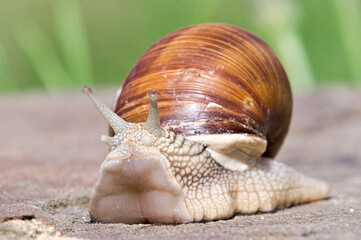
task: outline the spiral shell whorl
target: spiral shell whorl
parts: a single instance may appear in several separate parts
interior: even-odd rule
[[[174,131],[183,135],[244,133],[267,139],[267,149],[264,156],[274,157],[282,144],[288,130],[292,108],[292,96],[287,76],[280,62],[270,48],[262,41],[251,33],[234,26],[222,24],[201,24],[180,29],[169,34],[161,39],[145,52],[135,65],[123,83],[120,95],[116,103],[115,112],[125,120],[131,122],[142,122],[146,120],[148,109],[148,93],[155,90],[159,93],[159,112],[162,126],[168,125]]]

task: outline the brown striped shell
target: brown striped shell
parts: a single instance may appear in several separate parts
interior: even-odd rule
[[[240,28],[224,24],[201,24],[177,30],[163,37],[146,51],[136,63],[123,83],[116,101],[115,112],[126,121],[133,122],[143,122],[147,119],[149,101],[148,92],[155,90],[159,95],[159,112],[162,126],[170,126],[173,131],[186,136],[203,134],[243,134],[247,136],[255,136],[267,140],[267,148],[263,156],[274,157],[280,148],[288,130],[292,108],[292,96],[289,82],[286,74],[280,62],[270,48],[262,40],[250,33]]]

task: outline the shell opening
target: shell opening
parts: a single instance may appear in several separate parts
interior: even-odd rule
[[[203,144],[207,144],[208,148],[207,148],[214,160],[216,161],[224,167],[231,170],[238,171],[243,171],[254,167],[267,147],[267,140],[259,137],[243,134],[209,134],[207,135],[203,135],[187,136],[186,138],[192,141],[198,142]]]

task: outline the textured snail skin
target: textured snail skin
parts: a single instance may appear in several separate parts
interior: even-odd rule
[[[162,126],[168,126],[176,133],[186,136],[204,134],[246,134],[250,136],[256,136],[267,140],[267,148],[263,156],[273,158],[277,153],[287,133],[290,121],[292,108],[292,97],[288,78],[280,62],[270,48],[261,39],[246,31],[234,26],[223,24],[201,24],[180,29],[169,34],[162,38],[146,51],[137,62],[123,83],[114,111],[125,120],[131,122],[144,122],[147,116],[148,102],[147,94],[155,89],[161,97],[159,101],[159,112]]]
[[[110,151],[100,168],[99,176],[92,193],[89,212],[92,220],[104,223],[175,223],[229,218],[236,213],[250,214],[259,211],[265,212],[295,204],[312,201],[324,198],[329,192],[328,184],[306,177],[281,163],[262,157],[253,168],[245,171],[234,171],[227,169],[216,162],[211,156],[205,145],[188,140],[184,137],[160,126],[157,105],[157,96],[154,92],[150,94],[149,114],[145,123],[128,123],[116,115],[99,100],[88,87],[84,87],[83,92],[88,95],[105,119],[109,122],[115,133],[114,137],[102,136],[101,140],[109,146]]]

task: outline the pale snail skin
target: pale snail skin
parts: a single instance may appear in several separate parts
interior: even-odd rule
[[[226,219],[237,213],[250,214],[260,211],[267,212],[296,204],[314,201],[326,197],[331,189],[327,183],[308,177],[277,161],[266,158],[259,159],[256,164],[248,169],[241,171],[227,169],[213,159],[206,145],[188,140],[183,136],[161,127],[159,118],[156,92],[151,92],[149,96],[150,100],[148,119],[142,123],[130,123],[125,121],[107,107],[94,95],[89,87],[83,87],[83,93],[87,94],[115,132],[115,137],[102,136],[101,140],[109,146],[109,153],[100,168],[99,176],[92,193],[89,212],[92,220],[97,222],[108,223],[179,223],[206,220]]]

